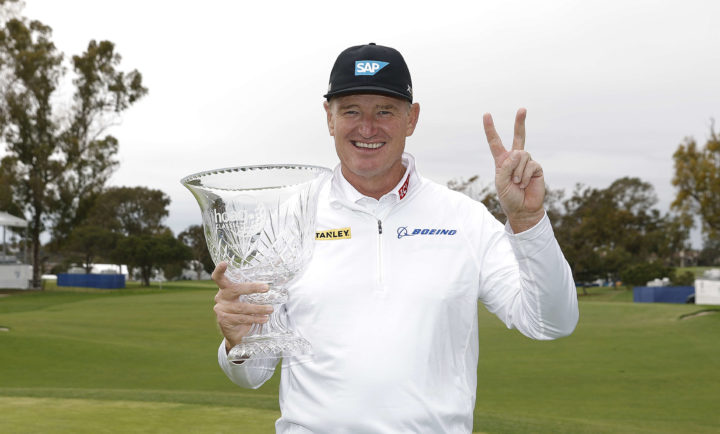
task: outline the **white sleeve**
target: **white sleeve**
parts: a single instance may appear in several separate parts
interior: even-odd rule
[[[553,339],[571,334],[577,324],[579,316],[576,289],[569,265],[565,259],[554,235],[547,213],[540,222],[529,230],[516,234],[507,226],[503,229],[499,223],[484,236],[485,252],[481,255],[480,288],[479,297],[484,303],[489,311],[495,314],[510,328],[515,328],[525,335],[534,339]]]
[[[241,364],[236,364],[228,361],[225,345],[225,340],[223,340],[218,350],[218,362],[221,368],[228,378],[240,387],[255,389],[259,388],[263,384],[272,377],[278,360],[276,359],[251,359],[246,361]]]

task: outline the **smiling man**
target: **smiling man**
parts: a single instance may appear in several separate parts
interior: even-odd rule
[[[364,94],[338,96],[325,103],[330,134],[335,137],[336,151],[341,162],[341,171],[344,178],[363,195],[378,199],[390,190],[402,177],[406,170],[402,163],[402,157],[405,145],[405,138],[411,135],[417,123],[420,105],[402,101],[397,98],[380,95]]]
[[[312,342],[314,355],[283,359],[280,392],[281,417],[275,425],[279,433],[471,433],[479,349],[477,316],[478,300],[508,326],[534,339],[553,339],[571,334],[578,320],[577,296],[570,270],[555,239],[543,205],[545,191],[542,167],[525,151],[525,109],[518,110],[511,149],[504,148],[488,113],[482,119],[495,166],[495,180],[499,198],[508,219],[505,225],[495,220],[482,204],[421,177],[405,147],[419,120],[420,106],[413,102],[411,75],[400,53],[392,48],[371,44],[348,48],[340,54],[333,67],[324,105],[329,128],[340,162],[320,196],[315,252],[307,271],[289,290],[288,315],[295,330]],[[212,276],[219,288],[214,309],[224,338],[218,353],[219,364],[230,379],[242,387],[257,388],[273,375],[275,362],[267,359],[253,359],[237,364],[227,362],[227,351],[240,341],[253,323],[264,323],[271,308],[238,302],[238,296],[263,290],[264,284],[233,284],[223,275],[227,265],[219,264]]]

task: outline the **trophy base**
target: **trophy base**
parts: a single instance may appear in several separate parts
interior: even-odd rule
[[[228,361],[233,362],[244,361],[250,359],[276,359],[284,357],[297,356],[311,354],[312,351],[310,343],[305,339],[292,333],[278,333],[255,336],[246,336],[241,343],[232,348],[228,354]]]

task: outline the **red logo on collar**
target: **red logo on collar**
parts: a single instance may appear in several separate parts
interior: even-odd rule
[[[401,201],[406,195],[408,191],[409,181],[410,174],[409,176],[409,173],[405,181],[401,187],[398,191],[399,197]]]

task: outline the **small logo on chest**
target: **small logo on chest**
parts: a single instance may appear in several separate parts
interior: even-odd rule
[[[316,240],[330,240],[351,239],[351,230],[350,226],[345,228],[333,229],[321,231],[316,231]]]
[[[452,236],[458,233],[456,229],[425,228],[417,228],[409,229],[406,227],[397,227],[397,238],[400,239],[410,236]]]

